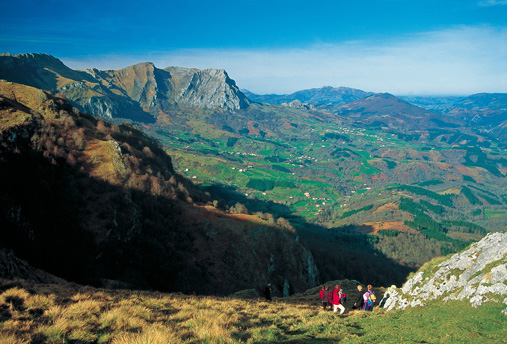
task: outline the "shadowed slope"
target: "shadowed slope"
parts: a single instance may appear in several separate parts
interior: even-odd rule
[[[70,280],[97,285],[118,285],[165,290],[223,294],[272,281],[278,293],[287,285],[296,292],[316,283],[318,276],[311,254],[295,240],[295,234],[258,218],[236,216],[206,205],[209,197],[174,172],[171,161],[155,141],[129,125],[114,126],[80,113],[63,100],[31,87],[0,81],[2,131],[0,139],[0,213],[2,244],[33,265]]]

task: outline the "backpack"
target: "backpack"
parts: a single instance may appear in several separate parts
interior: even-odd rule
[[[366,304],[370,307],[373,307],[376,301],[376,297],[373,291],[368,291],[367,293],[368,295],[366,300]]]
[[[340,301],[341,304],[345,304],[346,300],[346,295],[344,292],[341,296]]]

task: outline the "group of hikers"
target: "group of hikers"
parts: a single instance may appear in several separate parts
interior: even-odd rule
[[[323,310],[332,309],[336,314],[340,309],[340,316],[345,312],[346,294],[341,288],[340,284],[336,284],[333,290],[329,292],[329,286],[325,285],[321,287],[320,296],[322,304],[321,307]],[[357,297],[352,306],[352,309],[361,309],[371,312],[376,302],[376,297],[371,284],[367,286],[367,291],[363,291],[363,286],[359,284],[357,287],[358,291]],[[271,301],[271,284],[269,284],[262,290],[266,300]]]
[[[345,311],[346,294],[338,283],[331,292],[327,285],[322,286],[320,292],[320,296],[322,304],[321,307],[324,310],[331,309],[331,307],[336,314],[339,308],[341,316]],[[376,301],[376,297],[371,284],[367,286],[367,291],[363,291],[363,285],[357,285],[358,293],[357,297],[353,304],[352,309],[362,309],[366,311],[372,311],[374,305]]]

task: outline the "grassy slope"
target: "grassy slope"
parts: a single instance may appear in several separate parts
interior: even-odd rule
[[[273,302],[266,302],[260,298],[247,299],[206,297],[149,292],[101,290],[73,285],[64,286],[28,284],[4,291],[0,296],[0,343],[226,343],[328,343],[332,342],[349,343],[466,343],[478,342],[499,343],[506,342],[507,330],[507,318],[500,313],[504,304],[489,302],[476,309],[471,307],[469,302],[431,302],[425,307],[385,313],[377,308],[371,313],[350,310],[350,304],[354,297],[354,283],[343,281],[346,291],[350,290],[347,311],[342,318],[329,311],[320,310],[318,288],[285,299],[275,298]],[[379,288],[376,295],[380,295],[383,289]]]

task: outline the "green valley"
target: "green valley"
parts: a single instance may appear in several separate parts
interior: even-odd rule
[[[469,127],[412,131],[408,134],[395,129],[373,127],[360,119],[353,120],[345,116],[317,111],[304,111],[278,105],[252,104],[249,109],[226,113],[214,111],[202,111],[199,117],[181,124],[188,129],[180,132],[156,123],[148,125],[148,131],[162,142],[171,156],[178,171],[206,190],[217,185],[229,190],[227,206],[231,207],[240,202],[251,212],[261,211],[286,218],[297,228],[306,226],[308,222],[335,229],[354,227],[358,231],[375,237],[375,247],[388,256],[397,257],[406,263],[419,265],[433,256],[457,251],[491,231],[503,230],[507,225],[507,210],[505,206],[507,151],[504,144],[479,134]],[[426,253],[416,252],[401,254],[403,244],[393,250],[393,241],[416,240],[423,241]],[[396,230],[402,234],[394,240],[378,234],[378,230]],[[401,206],[408,201],[417,206],[415,210]]]

